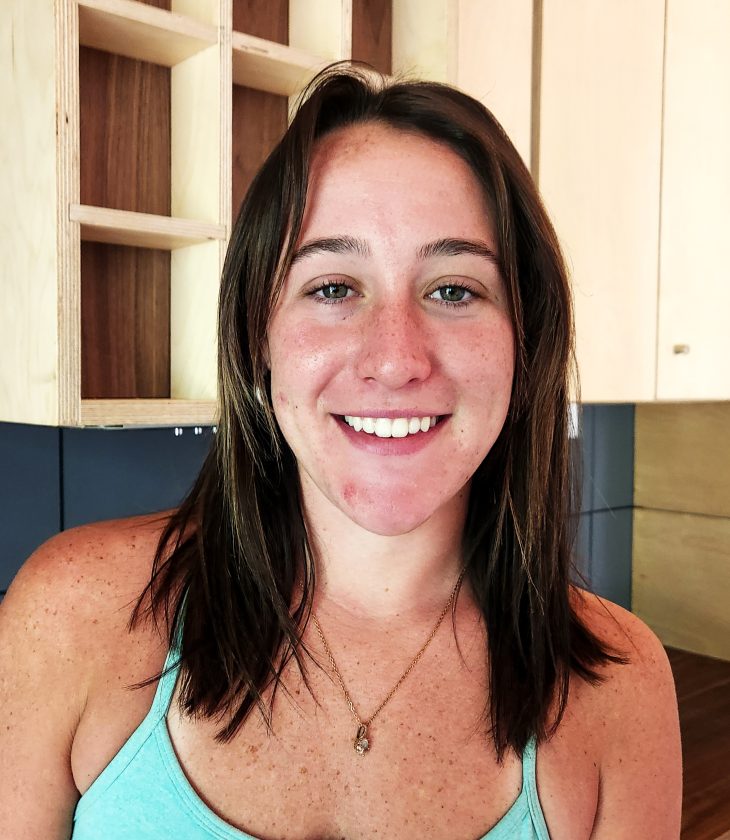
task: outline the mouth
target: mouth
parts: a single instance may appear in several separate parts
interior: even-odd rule
[[[336,415],[337,419],[351,428],[354,432],[369,436],[385,439],[392,438],[401,439],[426,433],[434,428],[449,415],[408,416],[391,418],[381,417],[364,417],[348,415]]]

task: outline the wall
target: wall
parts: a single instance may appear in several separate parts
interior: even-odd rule
[[[633,585],[635,612],[650,625],[665,645],[730,660],[730,402],[662,404],[641,406],[636,412],[636,440]]]
[[[21,563],[43,541],[58,531],[91,521],[127,516],[176,506],[190,487],[202,462],[213,433],[211,427],[203,427],[197,436],[189,426],[178,436],[172,428],[140,429],[73,429],[0,423],[0,593],[4,592]],[[584,485],[578,547],[580,567],[594,591],[628,608],[631,602],[631,524],[633,440],[633,406],[585,406],[580,439],[574,441],[584,457]]]

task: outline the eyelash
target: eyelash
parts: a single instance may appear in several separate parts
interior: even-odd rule
[[[307,293],[307,297],[312,297],[319,302],[327,305],[344,303],[349,297],[329,299],[317,294],[331,287],[344,287],[351,290],[353,288],[346,283],[325,283]],[[472,295],[474,299],[478,299],[480,295],[468,285],[463,283],[446,283],[433,290],[429,295],[446,288],[457,289],[465,291]],[[470,305],[473,300],[451,301],[441,300],[437,303],[449,307],[458,308]]]

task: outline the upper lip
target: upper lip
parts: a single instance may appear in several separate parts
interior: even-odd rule
[[[375,410],[353,411],[349,411],[337,416],[350,416],[368,418],[383,418],[388,419],[434,417],[446,416],[442,413],[410,408],[408,409],[393,409],[387,410],[379,409]]]

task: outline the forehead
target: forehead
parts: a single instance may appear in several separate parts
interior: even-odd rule
[[[469,165],[445,143],[434,140],[424,135],[373,122],[339,129],[320,139],[315,146],[311,162],[305,212],[300,241],[310,236],[360,228],[365,236],[369,229],[391,226],[392,236],[418,231],[421,236],[471,236],[493,239],[491,217],[482,185]]]

